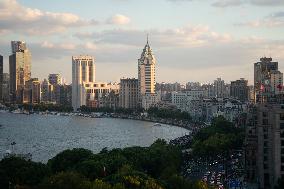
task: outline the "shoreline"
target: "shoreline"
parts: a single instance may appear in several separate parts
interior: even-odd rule
[[[192,135],[202,128],[206,126],[205,124],[192,123],[192,122],[184,120],[168,119],[161,118],[155,117],[148,117],[136,115],[132,115],[120,114],[111,113],[95,112],[89,113],[69,112],[71,113],[65,112],[31,112],[19,110],[12,111],[4,110],[0,110],[0,113],[5,113],[20,114],[29,115],[33,114],[40,115],[44,115],[65,116],[74,116],[92,118],[108,118],[127,119],[134,120],[151,122],[153,123],[164,124],[183,128],[191,132]]]

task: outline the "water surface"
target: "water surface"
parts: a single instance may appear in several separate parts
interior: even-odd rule
[[[16,153],[32,153],[33,160],[45,162],[60,152],[66,149],[79,148],[84,148],[89,149],[96,153],[105,147],[110,149],[115,148],[122,148],[132,146],[150,146],[156,139],[161,138],[168,141],[175,138],[182,136],[188,133],[189,131],[183,128],[161,124],[163,126],[154,126],[154,123],[142,121],[122,119],[104,118],[89,118],[74,116],[35,115],[29,115],[6,113],[0,113],[0,143],[0,159],[8,149],[12,150]],[[16,145],[12,146],[11,142],[16,142]]]

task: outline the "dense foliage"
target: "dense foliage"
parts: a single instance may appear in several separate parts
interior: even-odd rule
[[[64,105],[46,104],[24,104],[19,107],[25,109],[23,110],[32,111],[49,111],[66,112],[72,112],[73,110],[74,109],[70,106]]]
[[[186,112],[182,112],[181,110],[174,110],[162,108],[152,107],[148,109],[148,114],[151,116],[161,118],[169,118],[181,120],[191,120],[191,118],[190,114]]]
[[[232,123],[228,121],[223,117],[222,118],[221,116],[214,119],[211,126],[201,129],[194,137],[192,146],[193,152],[194,155],[206,157],[215,157],[213,156],[224,154],[228,152],[233,149],[239,149],[242,147],[244,139],[244,133],[243,129],[234,127]]]
[[[140,109],[131,109],[116,107],[118,108],[103,107],[99,107],[95,108],[93,107],[81,106],[80,109],[81,112],[86,113],[96,112],[113,113],[130,114],[142,112],[144,110]]]
[[[133,147],[122,149],[114,149],[109,151],[105,148],[99,154],[93,154],[90,150],[80,149],[65,150],[49,160],[47,164],[37,163],[30,161],[15,157],[6,158],[0,161],[0,182],[1,188],[22,188],[65,189],[144,189],[174,189],[203,188],[201,184],[189,182],[179,175],[182,161],[181,158],[181,152],[179,148],[168,144],[162,140],[158,140],[149,147]]]

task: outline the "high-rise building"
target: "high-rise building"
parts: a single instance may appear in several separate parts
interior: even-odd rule
[[[253,118],[252,123],[248,128],[246,134],[246,167],[247,177],[248,181],[258,182],[259,188],[274,188],[278,181],[278,179],[284,176],[284,109],[283,105],[279,104],[274,104],[260,103],[256,105],[254,113],[252,115]]]
[[[216,78],[218,79],[214,81],[214,93],[215,97],[220,98],[224,98],[225,96],[225,85],[224,80],[220,79],[222,78]]]
[[[0,103],[3,99],[3,56],[0,55]]]
[[[49,74],[48,79],[49,83],[52,85],[61,85],[62,83],[62,76],[61,78],[60,74]]]
[[[41,94],[42,92],[41,98],[41,102],[48,103],[55,103],[56,99],[55,101],[55,85],[51,85],[48,80],[44,79],[44,80],[41,85]]]
[[[9,61],[10,81],[10,94],[11,102],[15,103],[23,103],[24,101],[24,92],[26,80],[27,81],[31,79],[31,54],[29,50],[27,48],[25,42],[19,41],[12,41],[11,43],[12,51],[12,55],[9,56]]]
[[[54,96],[56,103],[56,104],[64,106],[72,106],[72,86],[70,85],[63,84],[65,85],[55,85],[54,90]]]
[[[24,103],[35,104],[39,104],[41,99],[41,84],[38,78],[31,78],[30,80],[26,81],[25,86],[24,94],[25,93]]]
[[[230,92],[230,96],[239,100],[242,102],[247,102],[249,97],[248,91],[249,93],[248,85],[248,81],[243,78],[239,79],[241,80],[231,81]]]
[[[278,71],[278,62],[272,62],[272,58],[262,57],[264,58],[260,58],[260,62],[255,63],[254,66],[254,88],[255,98],[255,102],[260,102],[264,103],[270,100],[270,99],[273,95],[273,93],[271,91],[271,73],[275,72],[273,71]]]
[[[145,46],[141,55],[140,59],[138,59],[138,79],[139,91],[141,96],[145,95],[147,93],[155,93],[155,86],[156,82],[155,77],[155,71],[156,61],[154,55],[147,39],[147,42]]]
[[[81,107],[82,106],[87,104],[87,98],[92,99],[94,99],[94,93],[91,95],[86,96],[88,95],[87,94],[86,88],[91,86],[94,84],[95,80],[95,60],[93,56],[85,56],[79,55],[81,56],[73,56],[72,59],[72,106],[75,111]]]
[[[26,44],[25,42],[21,41],[11,41],[11,45],[12,53],[13,54],[17,52],[21,52],[27,49]]]
[[[156,60],[153,53],[151,49],[147,37],[147,42],[145,46],[141,55],[140,59],[138,59],[138,79],[139,99],[139,103],[141,107],[147,110],[148,108],[157,103],[161,100],[161,95],[158,95],[155,90],[156,80]]]
[[[283,92],[283,74],[282,72],[273,70],[274,71],[271,71],[270,83],[271,89],[271,93],[277,95]]]
[[[7,73],[3,73],[3,77],[2,90],[2,97],[4,102],[9,102],[10,100],[10,94],[9,96],[10,91],[9,87],[10,85],[10,81],[9,74]]]
[[[119,106],[123,108],[131,109],[135,109],[139,107],[139,92],[138,83],[138,79],[132,79],[128,78],[126,79],[121,79],[120,82],[119,101]]]

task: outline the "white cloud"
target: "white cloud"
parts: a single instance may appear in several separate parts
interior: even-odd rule
[[[244,1],[242,0],[219,0],[215,2],[212,4],[212,6],[221,7],[238,6],[244,3]]]
[[[97,50],[97,46],[93,43],[92,42],[88,42],[85,44],[85,48],[91,50]]]
[[[97,24],[96,20],[85,20],[81,18],[77,15],[70,13],[56,13],[44,11],[38,9],[34,9],[25,7],[20,4],[15,0],[1,0],[0,5],[0,26],[1,30],[9,30],[14,32],[34,34],[49,34],[66,31],[66,29],[72,27],[76,27],[87,26]]]
[[[121,14],[117,14],[113,16],[108,19],[107,22],[109,24],[121,25],[125,25],[130,23],[130,18],[124,15]]]
[[[82,40],[86,39],[87,40],[94,39],[97,43],[104,44],[126,45],[133,46],[140,46],[145,43],[146,39],[146,34],[149,33],[151,43],[153,42],[156,46],[165,48],[172,47],[194,47],[208,45],[212,43],[223,43],[230,42],[232,39],[231,35],[227,34],[221,34],[213,31],[207,26],[197,25],[199,26],[188,26],[180,28],[164,30],[150,30],[146,31],[140,30],[130,30],[122,29],[106,30],[101,32],[85,33],[78,33],[74,36]]]
[[[257,28],[258,27],[265,27],[269,28],[274,27],[282,27],[284,26],[284,22],[283,20],[273,19],[262,19],[264,20],[259,20],[246,22],[235,24],[238,26],[245,26]]]
[[[282,0],[217,0],[211,5],[213,6],[220,7],[224,7],[239,6],[244,4],[248,4],[258,6],[277,6],[284,5],[284,1]]]

